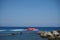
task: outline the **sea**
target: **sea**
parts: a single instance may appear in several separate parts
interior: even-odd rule
[[[37,34],[38,31],[51,31],[56,30],[60,30],[60,27],[0,27],[0,40],[49,40],[46,38],[41,38],[40,35]],[[24,31],[26,30],[20,30],[16,31],[18,29],[26,29],[27,28],[35,28],[39,30],[35,31],[26,31],[28,30]],[[15,30],[15,31],[11,31],[11,30]],[[11,34],[13,35],[10,35]]]

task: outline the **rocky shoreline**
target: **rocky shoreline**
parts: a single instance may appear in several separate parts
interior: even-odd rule
[[[48,40],[60,40],[60,30],[56,31],[55,30],[53,31],[48,32],[46,31],[39,31],[38,34],[41,38],[48,38]]]

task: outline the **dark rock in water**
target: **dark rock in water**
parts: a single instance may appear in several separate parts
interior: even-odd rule
[[[59,32],[60,34],[60,30],[56,30]]]
[[[24,34],[22,33],[24,32],[20,32],[20,35]]]
[[[17,34],[13,33],[10,35],[14,35],[13,36]]]
[[[60,40],[60,39],[47,39],[50,40]]]

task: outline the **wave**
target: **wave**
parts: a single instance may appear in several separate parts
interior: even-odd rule
[[[12,31],[28,31],[25,29],[11,29],[13,30],[9,30]],[[38,29],[33,29],[35,30],[31,30],[34,31],[38,31]]]
[[[25,31],[25,29],[11,29],[13,30],[9,30],[12,31]]]
[[[3,31],[8,31],[6,30],[0,30],[0,32]]]

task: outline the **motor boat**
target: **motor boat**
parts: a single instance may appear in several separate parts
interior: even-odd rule
[[[26,28],[27,31],[38,31],[38,29],[36,28]]]

